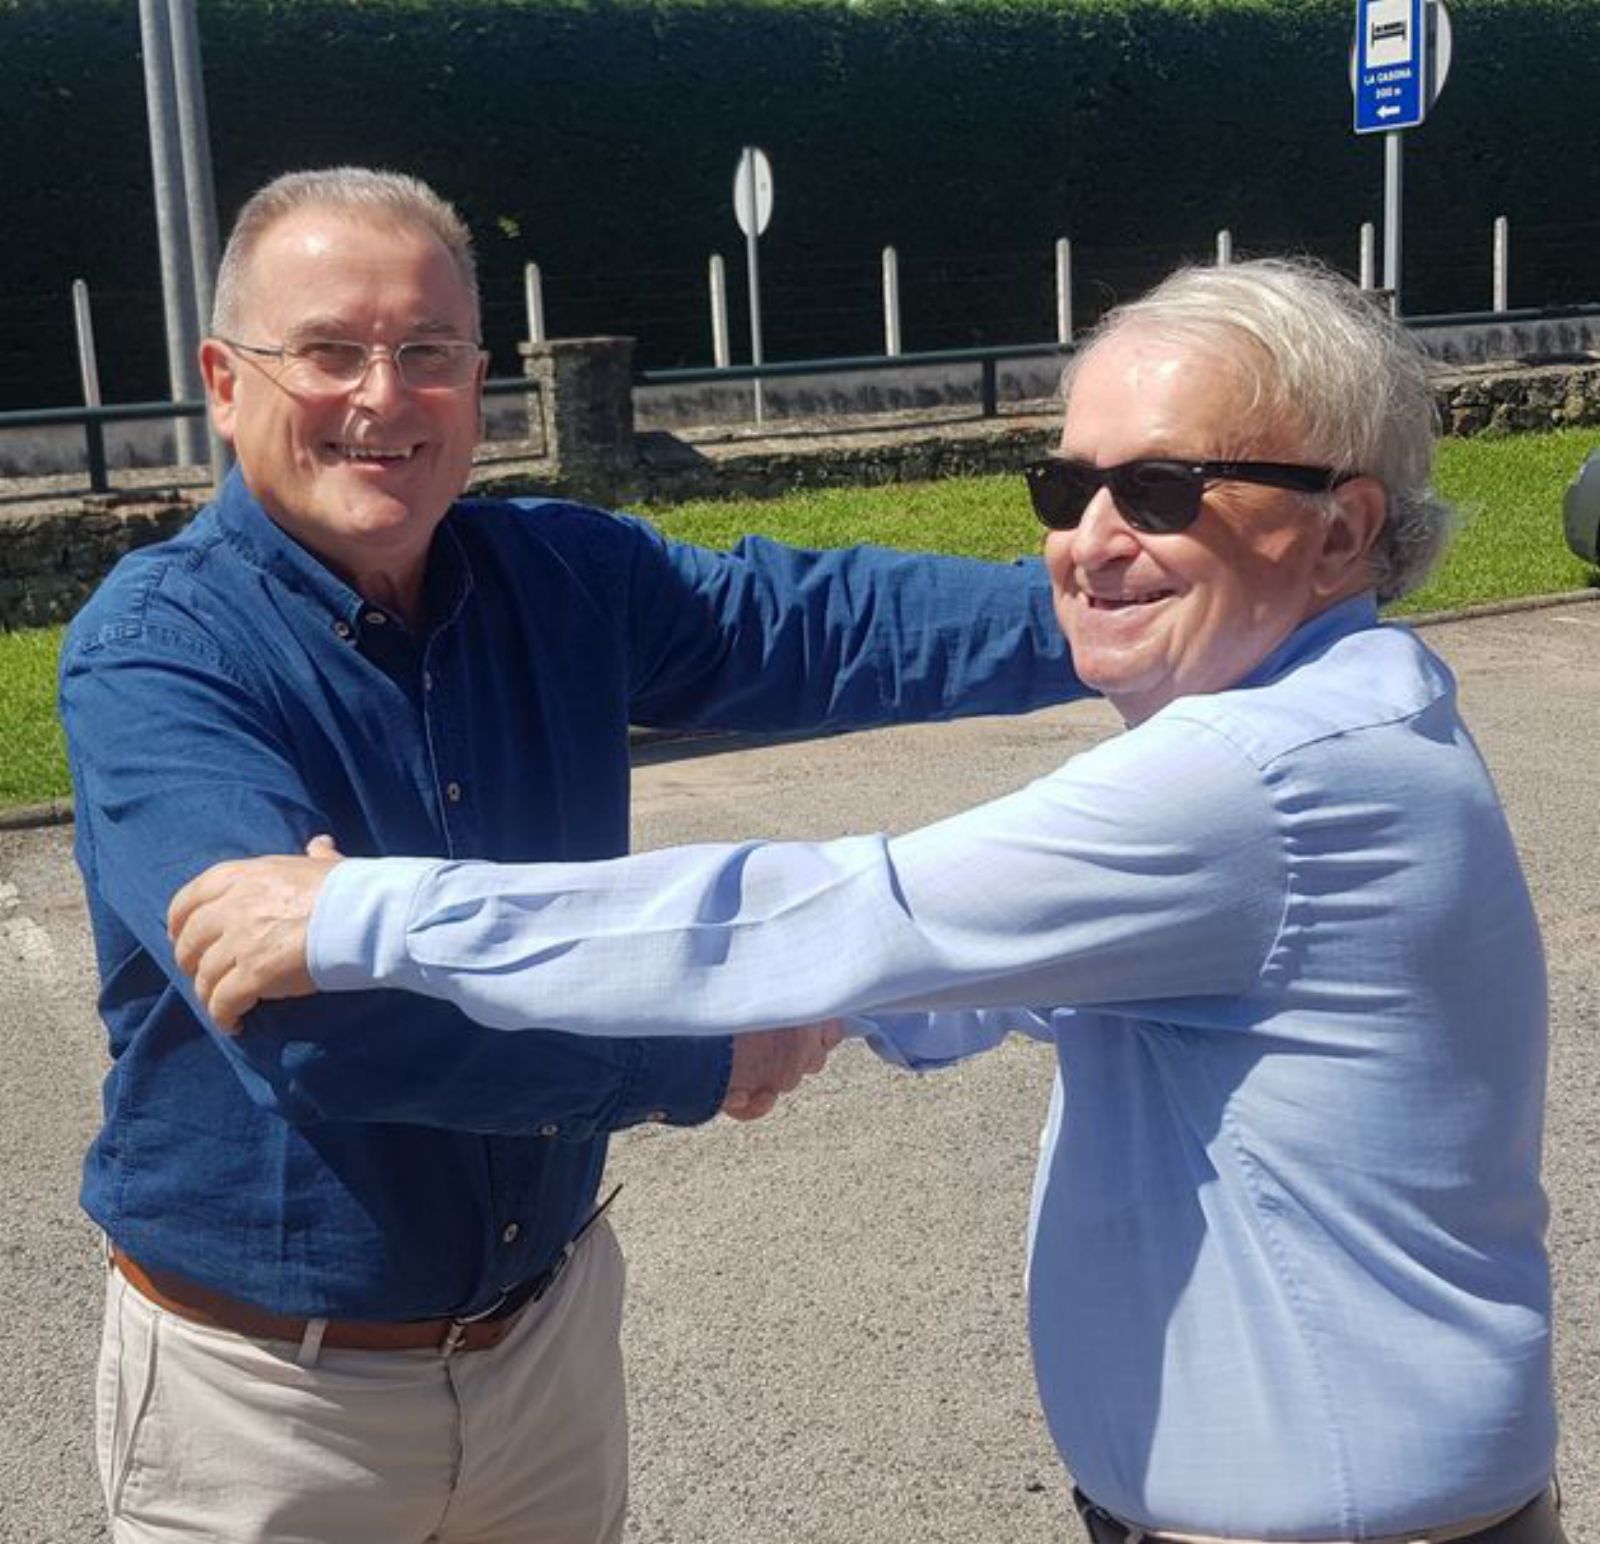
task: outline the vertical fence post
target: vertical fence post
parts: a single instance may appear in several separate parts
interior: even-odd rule
[[[998,415],[998,394],[997,361],[991,357],[981,361],[980,387],[981,411],[983,417],[990,418]]]
[[[1056,306],[1058,343],[1070,344],[1073,334],[1072,285],[1072,266],[1071,243],[1068,238],[1059,238],[1055,245]]]
[[[1493,228],[1493,311],[1500,312],[1508,311],[1510,245],[1509,224],[1507,217],[1496,217]]]
[[[78,279],[71,285],[80,374],[85,405],[92,408],[101,406],[102,402],[88,288],[85,281]],[[91,490],[97,493],[109,492],[103,425],[97,420],[90,420],[85,423],[86,451]]]
[[[1360,226],[1359,241],[1359,285],[1363,291],[1373,291],[1376,286],[1376,228],[1372,222],[1365,222]]]
[[[547,341],[547,333],[542,288],[542,275],[537,263],[530,262],[525,265],[524,274],[525,306],[527,323],[528,342],[541,343]]]
[[[713,254],[709,260],[709,288],[714,367],[725,370],[732,363],[729,339],[728,304],[725,265],[720,254]]]
[[[1216,266],[1221,267],[1229,266],[1233,260],[1233,239],[1231,229],[1222,229],[1217,232],[1216,241]]]
[[[899,283],[897,250],[892,245],[882,248],[882,276],[885,340],[885,355],[891,357],[897,357],[902,353]]]

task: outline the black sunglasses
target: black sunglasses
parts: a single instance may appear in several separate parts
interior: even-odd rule
[[[1355,477],[1329,468],[1271,462],[1214,460],[1138,459],[1105,468],[1079,459],[1056,456],[1026,466],[1024,472],[1036,516],[1047,529],[1067,532],[1077,527],[1098,490],[1106,486],[1128,526],[1145,534],[1172,534],[1186,529],[1199,517],[1206,485],[1218,481],[1236,481],[1308,493],[1325,492]]]

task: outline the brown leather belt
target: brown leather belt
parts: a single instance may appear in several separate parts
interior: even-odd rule
[[[1464,1535],[1452,1535],[1450,1544],[1562,1544],[1565,1539],[1559,1520],[1559,1504],[1552,1489],[1548,1490],[1519,1510],[1495,1523]],[[1072,1491],[1074,1504],[1093,1544],[1163,1544],[1172,1536],[1142,1530],[1121,1520],[1097,1505],[1076,1488]],[[1427,1540],[1429,1533],[1425,1530],[1414,1537]]]
[[[323,1320],[278,1314],[215,1291],[176,1274],[144,1267],[113,1243],[109,1245],[109,1260],[135,1290],[155,1305],[184,1319],[250,1338],[305,1344],[309,1336],[319,1347],[371,1351],[435,1349],[444,1354],[491,1349],[507,1337],[521,1313],[551,1291],[582,1238],[604,1214],[622,1186],[618,1185],[602,1200],[547,1269],[506,1292],[500,1300],[476,1316],[403,1321]]]
[[[547,1271],[512,1292],[486,1316],[472,1319],[441,1318],[395,1322],[329,1319],[323,1327],[319,1343],[324,1347],[372,1351],[391,1351],[432,1348],[445,1352],[484,1350],[500,1344],[514,1326],[521,1311],[548,1293],[566,1260],[565,1251]],[[278,1314],[225,1295],[169,1272],[147,1269],[113,1245],[110,1261],[134,1289],[156,1306],[187,1320],[254,1339],[301,1343],[315,1324],[308,1318]]]

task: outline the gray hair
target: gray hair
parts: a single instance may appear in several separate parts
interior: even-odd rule
[[[234,224],[219,266],[211,320],[213,334],[231,333],[240,326],[252,257],[263,236],[277,223],[301,209],[313,207],[332,210],[437,237],[449,252],[467,289],[475,320],[480,315],[476,263],[470,232],[455,209],[419,179],[408,175],[359,167],[347,166],[285,173],[262,187],[245,203]]]
[[[1392,600],[1420,586],[1441,556],[1456,523],[1453,509],[1431,487],[1431,473],[1438,423],[1426,355],[1376,298],[1310,259],[1265,259],[1218,267],[1189,267],[1178,270],[1143,297],[1111,311],[1073,357],[1062,378],[1064,400],[1086,358],[1106,339],[1133,329],[1184,349],[1220,354],[1245,387],[1248,417],[1271,427],[1298,432],[1304,457],[1343,472],[1368,474],[1382,483],[1388,496],[1387,517],[1370,556],[1379,599]]]

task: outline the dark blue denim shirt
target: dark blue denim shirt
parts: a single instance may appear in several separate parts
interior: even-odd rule
[[[282,1312],[396,1320],[477,1311],[548,1264],[592,1208],[610,1132],[645,1121],[703,1122],[717,1113],[729,1080],[730,1041],[587,1041],[553,1032],[498,1034],[439,1003],[396,992],[328,996],[263,1006],[236,1039],[211,1030],[174,962],[163,921],[174,890],[218,859],[298,849],[324,831],[349,855],[410,854],[509,860],[602,858],[626,851],[629,834],[628,725],[716,726],[761,731],[841,728],[1037,706],[1077,694],[1039,563],[1006,567],[861,549],[811,554],[752,538],[727,555],[669,542],[638,521],[558,502],[460,501],[431,547],[422,635],[359,595],[274,525],[236,476],[180,537],[124,558],[69,629],[60,689],[77,799],[77,846],[97,948],[111,1055],[101,1132],[85,1159],[83,1204],[111,1238],[139,1260]]]

